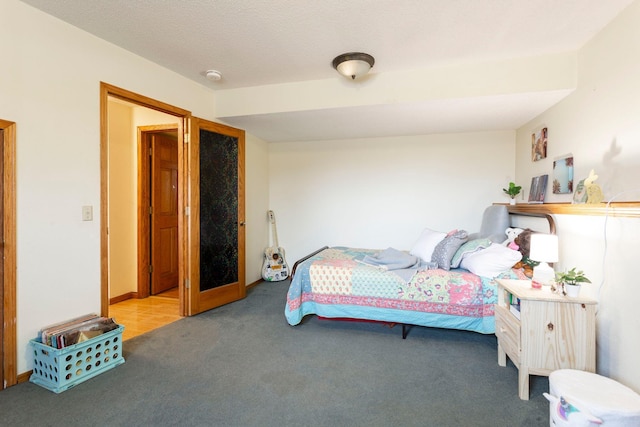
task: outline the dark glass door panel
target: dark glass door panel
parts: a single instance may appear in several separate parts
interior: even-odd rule
[[[200,292],[239,281],[238,280],[238,138],[200,129],[200,145],[199,149],[200,167]]]

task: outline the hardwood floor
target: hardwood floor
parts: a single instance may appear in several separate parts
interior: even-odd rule
[[[179,304],[177,288],[164,293],[143,299],[129,299],[109,306],[109,316],[115,319],[116,323],[124,325],[123,338],[124,341],[171,323],[182,318],[179,314]]]

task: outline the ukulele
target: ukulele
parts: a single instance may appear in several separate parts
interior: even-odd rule
[[[267,248],[264,253],[264,258],[262,272],[263,279],[267,281],[281,281],[287,279],[289,275],[289,269],[285,259],[285,252],[283,248],[279,247],[277,235],[275,215],[273,211],[269,209],[268,215],[272,228],[273,241],[275,245]]]

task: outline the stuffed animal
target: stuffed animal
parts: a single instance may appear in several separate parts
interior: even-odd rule
[[[518,246],[516,242],[515,241],[519,234],[523,232],[524,230],[520,228],[512,227],[510,227],[505,230],[505,234],[507,235],[507,238],[502,244],[514,250],[518,250]]]
[[[557,426],[571,426],[576,427],[583,426],[587,427],[596,424],[601,424],[604,422],[599,418],[594,416],[585,408],[570,400],[570,398],[561,396],[559,397],[554,396],[547,393],[543,393],[544,397],[550,402],[551,410],[551,415],[552,425]]]
[[[521,252],[522,256],[528,258],[530,253],[530,239],[533,232],[531,229],[528,228],[521,231],[515,238],[514,243],[518,246],[518,250]]]
[[[516,237],[513,244],[517,245],[518,249],[522,255],[522,259],[513,267],[517,269],[522,268],[525,275],[530,278],[533,276],[533,267],[537,264],[529,259],[530,249],[530,239],[533,232],[531,229],[528,228],[521,231]]]

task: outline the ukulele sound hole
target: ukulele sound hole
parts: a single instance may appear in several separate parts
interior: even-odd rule
[[[272,257],[274,261],[277,261],[279,259],[279,255],[276,253],[274,253]]]

